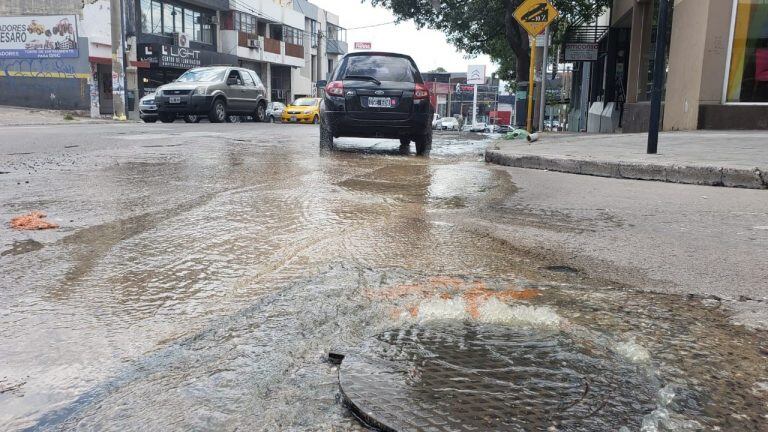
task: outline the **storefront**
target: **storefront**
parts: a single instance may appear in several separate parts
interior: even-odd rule
[[[163,44],[151,43],[139,45],[139,56],[137,64],[139,65],[139,88],[142,96],[155,91],[159,86],[175,80],[186,70],[197,67],[215,65],[238,65],[238,60],[236,56],[210,51]]]
[[[735,0],[731,31],[731,40],[726,75],[726,89],[723,103],[729,103],[768,104],[768,2],[764,0]]]
[[[137,49],[138,84],[140,97],[155,91],[158,86],[173,81],[189,68],[214,65],[238,65],[237,56],[217,52],[217,34],[218,12],[228,9],[228,3],[220,0],[207,1],[137,0],[136,5],[138,18]],[[211,8],[201,7],[203,4]]]

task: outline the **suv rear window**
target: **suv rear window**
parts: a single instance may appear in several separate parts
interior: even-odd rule
[[[340,70],[339,79],[344,79],[345,76],[355,75],[360,76],[369,76],[381,81],[410,82],[416,82],[415,71],[411,63],[408,59],[400,57],[371,55],[373,56],[353,56],[347,58],[344,67]]]

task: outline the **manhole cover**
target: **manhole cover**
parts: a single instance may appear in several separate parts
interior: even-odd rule
[[[616,430],[624,426],[636,429],[641,426],[642,417],[655,409],[654,397],[658,389],[644,373],[617,356],[596,347],[578,343],[567,333],[464,323],[445,323],[420,325],[383,333],[367,341],[358,352],[346,356],[340,370],[340,384],[347,403],[359,418],[369,425],[385,431],[434,431],[547,430],[552,427],[559,431]]]

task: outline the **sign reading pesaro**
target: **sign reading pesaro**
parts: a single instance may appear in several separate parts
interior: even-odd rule
[[[49,16],[32,16],[0,17],[0,58],[79,58],[77,27],[77,19],[75,15],[51,15]]]

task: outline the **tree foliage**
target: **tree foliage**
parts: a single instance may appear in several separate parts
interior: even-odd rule
[[[444,32],[449,43],[470,54],[487,54],[500,65],[499,76],[503,79],[514,79],[519,76],[526,76],[530,63],[530,51],[527,32],[514,19],[513,12],[524,0],[442,0],[438,2],[431,0],[369,0],[373,5],[386,7],[391,10],[399,21],[413,20],[419,28],[430,28]],[[560,13],[560,17],[554,26],[555,33],[561,33],[569,27],[593,20],[609,5],[610,0],[550,0]]]

